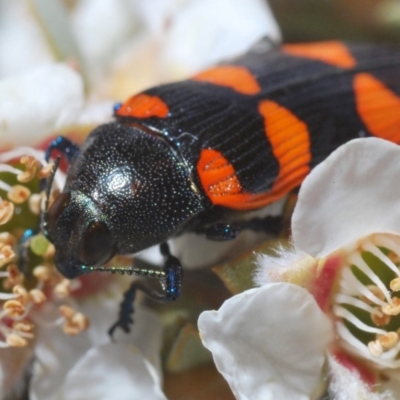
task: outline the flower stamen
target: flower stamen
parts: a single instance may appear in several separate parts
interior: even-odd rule
[[[27,346],[29,339],[34,338],[34,326],[27,318],[48,325],[48,321],[41,321],[40,313],[45,309],[37,307],[47,301],[45,293],[49,294],[53,302],[58,300],[53,296],[54,292],[60,297],[67,298],[72,290],[70,281],[62,278],[55,268],[53,260],[55,250],[54,245],[46,243],[44,248],[37,234],[28,245],[35,256],[41,257],[45,265],[33,266],[34,257],[27,261],[25,268],[28,284],[24,285],[25,275],[13,261],[16,256],[14,249],[18,239],[8,232],[1,232],[0,237],[0,267],[6,266],[6,270],[0,271],[0,277],[3,281],[3,286],[7,293],[0,292],[0,348]],[[10,180],[15,183],[15,176],[18,182],[14,185],[0,179],[0,190],[4,190],[7,194],[7,201],[0,197],[0,225],[8,223],[13,218],[16,205],[29,200],[29,209],[32,214],[39,215],[43,205],[44,193],[32,193],[24,184],[35,178],[42,179],[47,178],[53,169],[53,165],[45,161],[43,151],[26,148],[17,148],[11,152],[0,153],[0,172],[16,175]],[[79,312],[72,309],[63,317],[64,327],[64,332],[75,335],[86,329],[89,325],[88,317]],[[65,181],[65,176],[59,171],[55,177],[54,184],[50,194],[50,202],[54,201]],[[23,166],[21,170],[1,162],[12,162],[17,158]],[[21,234],[26,228],[18,225],[19,219],[13,225],[17,236]],[[27,212],[27,207],[21,207],[17,209],[20,214]],[[43,251],[37,253],[38,249]]]
[[[393,292],[400,291],[400,269],[398,265],[400,260],[400,237],[387,234],[375,234],[359,242],[357,246],[352,247],[344,257],[346,259],[341,274],[338,291],[335,295],[332,310],[337,319],[336,326],[338,334],[344,346],[352,352],[375,362],[382,366],[392,368],[400,366],[399,354],[400,350],[399,334],[400,330],[400,297],[393,296]]]
[[[356,265],[358,269],[366,275],[381,291],[384,295],[387,302],[391,303],[392,300],[389,292],[377,274],[374,273],[367,264],[359,253],[353,253],[349,258],[350,265]]]
[[[394,297],[392,303],[393,304],[388,304],[382,308],[383,313],[388,314],[386,315],[396,316],[400,314],[400,298]]]
[[[352,295],[361,295],[361,298],[365,298],[369,300],[373,304],[384,306],[387,304],[384,300],[385,298],[383,294],[376,285],[365,285],[360,282],[354,275],[350,268],[348,266],[343,269],[342,273],[342,277],[340,283],[340,288],[346,293]]]
[[[34,304],[38,305],[44,303],[47,299],[46,295],[41,290],[36,288],[29,291],[29,298]]]
[[[388,333],[382,336],[378,337],[378,339],[377,339],[381,344],[383,349],[385,350],[389,350],[395,347],[399,340],[399,337],[397,333],[395,332],[388,332]]]
[[[41,166],[40,162],[33,156],[29,155],[25,155],[20,158],[20,163],[24,165],[26,169],[24,170],[26,171],[20,171],[20,172],[17,177],[18,181],[22,183],[26,183],[32,180],[35,176],[38,170]]]
[[[381,335],[385,335],[387,331],[375,327],[369,326],[356,317],[354,316],[355,315],[343,307],[337,306],[334,307],[334,312],[336,316],[340,317],[346,320],[361,330],[365,332],[373,333]]]
[[[15,256],[15,254],[11,246],[9,245],[5,245],[0,243],[0,267],[1,267],[7,264],[13,260]]]
[[[380,248],[375,246],[370,242],[368,241],[362,246],[364,250],[369,252],[374,255],[378,258],[390,268],[399,278],[400,280],[400,271],[399,269],[390,258],[385,255]]]
[[[341,293],[335,295],[335,302],[337,303],[353,305],[354,306],[364,310],[372,314],[376,314],[377,312],[377,308],[372,307],[361,299],[355,298],[349,295]]]
[[[31,193],[29,189],[27,187],[20,185],[16,185],[12,187],[11,187],[7,194],[9,200],[13,202],[13,203],[20,204],[25,202],[29,197]]]
[[[63,330],[65,334],[72,335],[76,335],[85,330],[89,327],[89,319],[84,314],[80,312],[76,312],[72,307],[66,306],[65,305],[60,307],[60,312],[64,318]]]
[[[384,326],[389,324],[391,320],[391,316],[382,312],[381,309],[377,307],[376,309],[375,307],[375,312],[370,315],[372,322],[377,326]]]
[[[393,291],[399,291],[400,289],[400,278],[396,278],[390,281],[390,289]]]
[[[6,224],[6,223],[10,221],[14,213],[14,204],[8,201],[0,199],[0,225]]]
[[[25,308],[23,304],[18,300],[17,299],[13,299],[5,302],[3,306],[4,311],[8,314],[7,315],[13,318],[17,318],[23,316],[25,312]]]
[[[26,339],[15,333],[10,333],[12,334],[7,335],[6,339],[6,343],[11,347],[25,347],[28,343]]]
[[[368,343],[368,349],[373,356],[376,357],[380,357],[383,353],[383,348],[381,343],[377,340],[376,340]]]

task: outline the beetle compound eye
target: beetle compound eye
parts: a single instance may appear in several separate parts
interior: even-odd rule
[[[110,231],[104,222],[97,221],[91,223],[85,232],[80,246],[79,255],[80,261],[87,265],[100,265],[108,261],[112,256],[114,252],[113,239]]]
[[[50,231],[54,231],[58,218],[69,204],[71,195],[70,196],[70,192],[66,192],[68,193],[63,193],[59,195],[59,196],[54,202],[49,209],[47,217],[48,225]]]

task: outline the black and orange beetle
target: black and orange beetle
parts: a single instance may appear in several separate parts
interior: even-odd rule
[[[98,270],[116,254],[136,253],[158,243],[165,258],[164,268],[159,270],[132,268],[123,270],[130,273],[160,277],[163,292],[150,290],[142,281],[136,281],[125,295],[119,319],[110,332],[118,326],[128,332],[131,321],[132,303],[136,289],[143,290],[156,300],[169,301],[179,297],[182,274],[181,262],[169,252],[167,240],[184,232],[199,232],[214,240],[233,240],[243,228],[259,229],[268,220],[240,223],[240,217],[249,212],[265,207],[299,186],[311,169],[340,145],[354,138],[374,136],[400,143],[400,50],[389,46],[344,43],[333,41],[313,44],[287,45],[267,53],[254,50],[230,63],[221,64],[184,81],[155,87],[134,96],[115,108],[116,121],[99,127],[90,134],[80,149],[64,137],[56,139],[45,154],[48,160],[54,149],[62,151],[70,163],[66,185],[63,191],[42,218],[43,231],[56,247],[55,263],[65,277],[73,278],[83,273]]]

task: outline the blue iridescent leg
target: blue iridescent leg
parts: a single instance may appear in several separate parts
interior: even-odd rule
[[[45,153],[45,158],[47,162],[50,160],[53,151],[55,150],[61,153],[62,155],[67,161],[69,164],[79,153],[79,147],[73,142],[68,138],[61,136],[59,136],[51,142],[47,149]]]
[[[160,270],[141,268],[134,274],[138,275],[152,277],[156,278],[161,282],[162,292],[156,290],[150,287],[147,283],[142,280],[135,280],[124,294],[123,300],[120,305],[120,310],[118,320],[108,329],[108,333],[112,338],[115,331],[118,327],[127,333],[130,332],[133,322],[134,302],[137,290],[142,291],[153,300],[159,302],[168,302],[176,300],[180,295],[183,271],[180,261],[170,253],[169,247],[167,243],[160,244],[160,250],[165,259],[163,269]]]
[[[246,229],[256,232],[261,232],[272,235],[278,235],[282,228],[282,216],[267,216],[262,218],[255,218],[245,221],[235,221],[230,224],[217,223],[206,228],[201,228],[196,230],[197,233],[205,234],[207,239],[215,241],[227,241],[235,239],[241,231]]]
[[[260,218],[254,218],[247,221],[242,221],[238,224],[241,230],[246,229],[251,230],[256,232],[260,232],[272,235],[277,235],[281,232],[283,224],[283,220],[282,216],[268,216]]]

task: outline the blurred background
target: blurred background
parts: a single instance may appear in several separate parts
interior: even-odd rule
[[[285,41],[290,42],[321,40],[336,38],[340,39],[375,42],[383,42],[400,43],[400,0],[395,0],[271,0],[270,5],[281,27]]]

